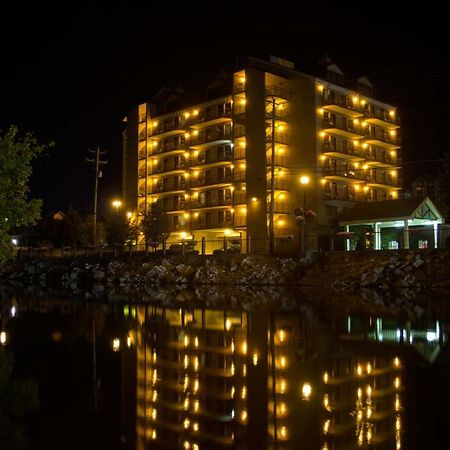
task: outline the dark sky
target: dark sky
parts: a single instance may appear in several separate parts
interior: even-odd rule
[[[2,12],[0,82],[0,129],[4,130],[11,124],[17,124],[22,132],[33,131],[41,142],[56,141],[56,147],[36,162],[32,183],[32,196],[44,199],[46,210],[66,209],[71,204],[85,212],[90,210],[94,178],[91,167],[84,162],[88,148],[99,146],[107,152],[108,165],[101,183],[99,202],[105,209],[114,195],[121,195],[121,141],[122,119],[133,105],[150,98],[163,84],[208,79],[222,67],[229,68],[235,56],[253,55],[266,58],[273,54],[295,61],[297,70],[308,72],[316,71],[318,60],[327,55],[343,69],[348,80],[365,74],[375,83],[377,98],[399,106],[403,127],[403,139],[406,181],[422,172],[432,170],[436,164],[411,162],[438,158],[449,149],[447,141],[450,93],[450,53],[447,47],[447,18],[438,8],[414,9],[411,2],[368,2],[366,10],[360,2],[314,2],[314,7],[302,2],[252,6],[216,0],[210,7],[198,2],[147,2],[147,7],[115,6],[104,7],[62,3],[59,9],[20,4]]]

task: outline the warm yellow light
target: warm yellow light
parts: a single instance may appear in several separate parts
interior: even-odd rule
[[[119,200],[116,200],[112,201],[112,206],[117,209],[121,207],[122,206],[122,202]]]
[[[240,76],[239,78],[239,82],[241,83],[245,83],[246,81],[246,80],[245,76]]]
[[[354,184],[354,189],[356,192],[360,190],[360,187],[357,183],[355,186]]]
[[[192,446],[192,450],[199,450],[199,448],[198,444],[194,443]]]
[[[277,149],[277,153],[280,154],[284,153],[284,148],[281,147]]]
[[[279,340],[280,342],[284,342],[286,335],[285,331],[283,330],[279,330]]]
[[[245,340],[242,344],[242,352],[243,354],[247,354],[247,343]]]
[[[128,211],[127,214],[126,213],[128,219],[131,219],[132,215],[132,212]]]
[[[197,422],[193,424],[193,429],[196,433],[199,429],[199,425]]]
[[[395,111],[394,110],[390,110],[389,112],[389,116],[393,118],[394,116],[395,118]]]
[[[247,390],[247,389],[245,385],[242,389],[241,394],[241,398],[244,399],[246,398]]]
[[[6,332],[5,331],[1,331],[0,334],[0,343],[1,345],[5,345],[7,340]]]
[[[188,429],[190,424],[190,420],[187,418],[185,418],[183,422],[183,427],[186,429]]]
[[[244,163],[240,163],[240,167],[241,169],[245,169],[246,168],[246,164]]]
[[[395,357],[393,362],[396,367],[399,367],[400,365],[400,359],[397,357]]]
[[[369,375],[372,371],[372,367],[370,363],[367,363],[366,370]]]
[[[191,134],[186,132],[184,136],[185,136],[186,139],[189,139],[190,135]]]
[[[194,393],[196,393],[199,387],[199,381],[197,378],[194,383]]]
[[[355,147],[359,146],[359,143],[356,139],[355,141],[354,139],[353,144]]]
[[[397,390],[400,386],[400,378],[398,377],[396,377],[394,381],[394,385]]]
[[[329,398],[328,394],[324,394],[323,401],[324,408],[329,411],[331,411],[330,405],[329,402]]]
[[[280,391],[282,394],[286,392],[286,386],[287,388],[286,380],[284,379],[282,379],[280,383]]]
[[[323,433],[326,434],[328,433],[330,424],[330,419],[327,419],[324,423],[323,429]]]
[[[132,340],[130,336],[128,336],[127,339],[127,347],[130,348],[132,344]]]
[[[198,337],[195,337],[194,342],[195,349],[196,348],[198,348],[199,344],[199,342]]]
[[[155,350],[153,353],[153,362],[156,362],[157,360],[157,355]]]
[[[255,353],[253,355],[253,365],[256,366],[257,366],[258,362],[258,355],[259,354]]]
[[[280,227],[284,226],[286,222],[284,220],[280,219],[278,220],[277,221],[277,225]]]
[[[246,214],[247,209],[246,206],[242,206],[241,208],[241,212],[244,214]]]
[[[285,356],[281,357],[280,364],[282,368],[285,368],[286,366],[287,361],[285,357],[283,357]]]
[[[325,384],[328,383],[329,379],[329,374],[326,372],[324,372],[323,376],[323,380]]]
[[[362,168],[364,169],[362,170],[366,170],[370,167],[366,164],[364,164]]]
[[[320,108],[317,110],[318,114],[323,114],[324,111],[323,108]]]
[[[323,131],[322,131],[319,133],[320,137],[323,137],[327,134]]]
[[[310,398],[312,393],[312,388],[310,383],[309,382],[305,382],[302,387],[302,399],[307,401],[311,399]]]
[[[390,152],[390,156],[393,157],[397,156],[396,155],[396,151],[395,150],[391,150]]]
[[[247,366],[244,362],[242,370],[242,375],[245,377],[247,374]]]
[[[368,186],[364,186],[363,190],[365,191],[363,192],[368,192],[369,191],[369,187]]]
[[[370,397],[372,393],[372,389],[370,385],[368,385],[366,389],[366,393],[368,397],[369,396]]]
[[[359,125],[359,119],[353,119],[353,123],[357,125],[358,123]]]
[[[187,233],[185,232],[181,232],[180,234],[180,238],[182,239],[186,239],[187,235]]]
[[[247,420],[247,411],[245,410],[243,410],[241,414],[241,421],[244,422]]]
[[[317,88],[321,93],[323,91],[324,87],[323,85],[319,84],[318,83]]]
[[[326,184],[326,179],[324,178],[322,178],[320,182],[321,182],[322,185]]]
[[[286,438],[287,436],[287,428],[284,426],[282,426],[280,430],[280,434],[281,438]]]
[[[157,141],[153,141],[152,144],[153,147],[157,147],[158,144]]]
[[[306,185],[309,184],[310,180],[310,177],[305,175],[304,175],[300,177],[300,182],[302,185]]]
[[[246,106],[246,99],[241,99],[240,102],[240,104],[244,106],[245,104]]]
[[[188,366],[189,362],[188,360],[188,356],[186,355],[184,355],[184,368],[186,369]]]
[[[397,171],[395,170],[391,170],[390,173],[391,176],[396,177],[397,175]]]
[[[187,160],[190,156],[189,152],[185,152],[184,155],[184,156]]]
[[[152,430],[151,437],[153,440],[156,440],[157,436],[156,430]]]
[[[227,331],[228,330],[230,330],[231,326],[232,325],[230,320],[228,319],[226,319],[226,323],[225,323]]]
[[[189,112],[185,112],[184,115],[184,116],[186,119],[190,117],[190,113]]]
[[[152,127],[157,127],[158,125],[158,121],[153,121],[152,125],[154,126]]]
[[[155,409],[152,410],[152,414],[151,416],[153,420],[156,420],[157,416],[157,410]]]
[[[183,215],[185,219],[188,219],[189,217],[189,213],[184,213]]]
[[[352,99],[353,103],[356,103],[354,104],[358,103],[359,99],[357,96],[353,96]]]
[[[255,203],[259,200],[255,197],[252,197],[251,200],[254,204]]]
[[[184,408],[186,411],[189,407],[189,400],[187,397],[184,401]]]
[[[362,146],[365,150],[368,146],[368,144],[367,143],[363,143]]]
[[[366,103],[366,100],[362,99],[364,100],[361,100],[361,105],[363,105],[363,107]]]
[[[196,177],[198,177],[199,173],[199,171],[197,170],[193,172],[193,176]]]
[[[197,212],[194,213],[194,218],[198,218],[199,217],[199,213]]]
[[[321,161],[324,161],[328,158],[324,155],[321,155],[320,158]]]
[[[365,122],[362,122],[362,126],[365,127],[367,127],[368,123],[367,125],[367,122],[363,121]]]
[[[114,352],[118,352],[120,349],[120,339],[118,338],[114,338],[113,341],[112,348]],[[6,340],[6,335],[5,337],[5,342]],[[4,333],[3,331],[2,334]]]
[[[360,399],[362,396],[362,389],[360,388],[358,388],[357,393],[357,397]]]
[[[226,235],[230,235],[232,232],[233,231],[229,229],[225,229],[227,230],[224,230],[224,234]]]
[[[183,446],[185,450],[189,450],[190,449],[190,445],[189,441],[184,441]]]
[[[396,394],[394,405],[396,411],[399,411],[401,407],[400,403],[400,399],[398,394]]]
[[[284,130],[284,125],[279,124],[279,125],[276,126],[277,130],[281,132],[282,131]]]
[[[194,403],[194,411],[197,412],[198,412],[199,408],[199,400],[196,400]]]
[[[390,136],[394,137],[395,135],[396,137],[396,131],[394,130],[390,130],[389,132]]]

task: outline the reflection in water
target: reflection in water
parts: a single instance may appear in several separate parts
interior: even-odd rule
[[[259,306],[243,309],[221,300],[221,308],[209,304],[205,307],[197,300],[159,303],[110,305],[83,304],[70,301],[59,302],[12,299],[3,302],[2,320],[8,344],[12,321],[20,321],[31,310],[38,310],[43,317],[58,308],[58,314],[73,317],[74,330],[90,337],[93,329],[98,335],[97,344],[92,339],[92,347],[108,344],[109,353],[121,364],[121,417],[123,446],[129,450],[166,449],[208,450],[221,449],[338,450],[364,448],[377,449],[409,449],[416,422],[407,416],[411,414],[411,368],[433,364],[447,341],[448,325],[441,321],[420,321],[333,313],[313,312],[313,308],[295,304],[295,299],[287,299],[282,310],[267,306],[271,302],[261,294]],[[70,341],[68,329],[61,328],[58,342]],[[92,328],[92,317],[96,317],[97,328]],[[83,361],[91,361],[90,354]]]
[[[127,398],[128,441],[136,443],[136,450],[161,447],[198,450],[235,448],[306,449],[345,449],[350,448],[403,449],[404,369],[398,346],[387,345],[390,336],[396,337],[398,327],[390,329],[388,323],[380,320],[348,318],[321,321],[311,316],[280,313],[177,308],[147,305],[136,307],[136,320],[131,319],[124,359],[127,377],[125,386],[135,385],[135,402]],[[409,322],[399,330],[407,329],[405,342],[411,342],[428,331],[413,330]],[[446,336],[437,330],[434,352],[446,340]]]

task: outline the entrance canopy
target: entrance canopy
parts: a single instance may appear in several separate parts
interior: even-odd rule
[[[386,228],[396,228],[403,229],[403,248],[409,248],[409,235],[412,227],[427,227],[434,231],[434,246],[437,247],[437,236],[438,224],[444,223],[444,218],[430,199],[427,197],[383,201],[379,202],[369,202],[356,204],[353,208],[345,212],[338,224],[346,227],[346,231],[350,231],[350,226],[367,225],[371,226],[375,232],[375,249],[381,249],[381,229]]]

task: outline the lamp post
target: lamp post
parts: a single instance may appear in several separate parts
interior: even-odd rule
[[[116,214],[118,215],[119,211],[119,209],[122,205],[122,202],[119,200],[114,200],[112,203],[112,205],[115,209]]]
[[[303,244],[303,254],[306,255],[307,245],[307,230],[306,209],[306,187],[310,182],[310,177],[306,175],[304,175],[300,177],[300,182],[303,187],[303,205],[304,223]]]

